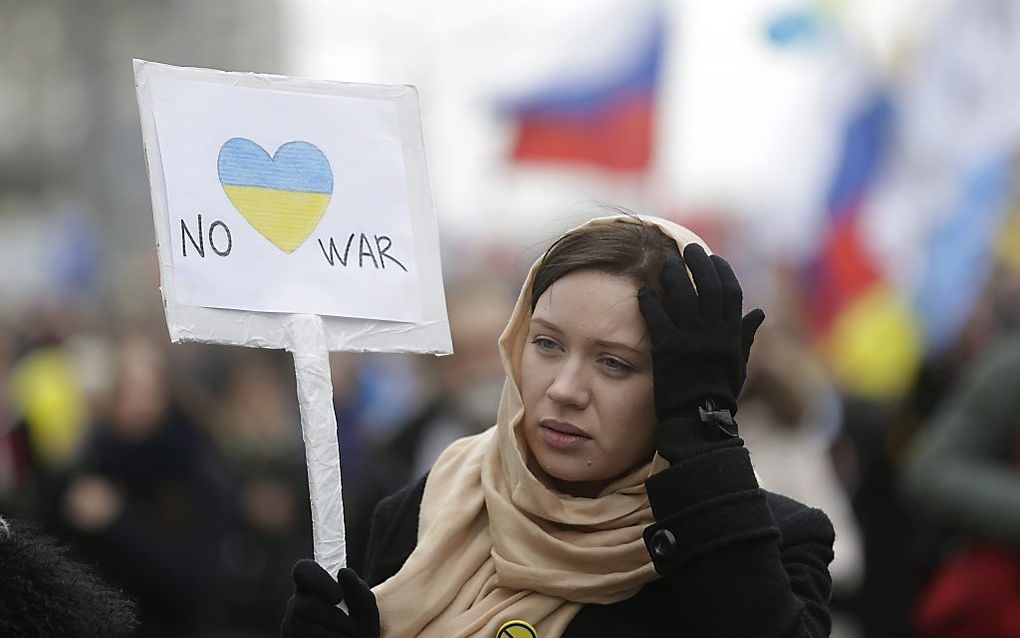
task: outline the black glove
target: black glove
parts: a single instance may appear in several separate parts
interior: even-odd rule
[[[312,560],[304,559],[297,562],[292,570],[296,588],[295,593],[289,600],[281,628],[281,638],[378,638],[380,634],[379,614],[374,595],[365,582],[350,568],[340,568],[336,581],[320,566]],[[350,615],[335,606],[346,600]]]
[[[727,261],[716,255],[708,256],[700,245],[691,242],[683,250],[683,260],[668,257],[663,267],[662,282],[666,298],[661,300],[648,288],[639,290],[639,305],[648,327],[652,344],[653,371],[656,412],[659,420],[658,451],[667,460],[676,461],[685,448],[695,444],[718,442],[737,435],[736,425],[732,418],[737,408],[737,399],[746,377],[746,364],[755,332],[764,319],[764,312],[758,308],[741,317],[742,292],[738,281]],[[684,262],[690,270],[694,282],[688,277]]]

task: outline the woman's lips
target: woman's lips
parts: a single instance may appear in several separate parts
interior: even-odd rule
[[[549,445],[557,449],[568,450],[576,449],[592,438],[580,428],[569,423],[551,419],[544,419],[539,423],[542,439]]]

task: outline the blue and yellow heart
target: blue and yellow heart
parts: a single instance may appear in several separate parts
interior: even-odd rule
[[[333,177],[330,165],[324,153],[313,144],[302,141],[292,141],[280,146],[272,157],[258,144],[248,139],[237,137],[226,141],[220,149],[218,160],[218,176],[227,196],[234,206],[256,230],[281,250],[290,253],[303,243],[315,228],[325,211],[333,191]]]

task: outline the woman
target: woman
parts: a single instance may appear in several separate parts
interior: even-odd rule
[[[620,216],[594,220],[566,234],[533,266],[499,345],[507,376],[495,428],[451,444],[424,479],[381,502],[375,513],[364,582],[351,570],[340,570],[338,582],[309,560],[294,566],[296,588],[282,626],[283,636],[500,636],[828,636],[832,528],[824,514],[759,488],[733,419],[753,336],[765,315],[758,309],[741,318],[741,288],[726,261],[706,254],[702,240],[681,226],[650,218]],[[345,599],[350,615],[333,606]]]

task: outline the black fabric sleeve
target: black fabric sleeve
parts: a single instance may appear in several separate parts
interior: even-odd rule
[[[364,578],[370,587],[380,584],[398,572],[416,546],[420,507],[427,475],[416,482],[383,499],[376,507],[373,515],[364,565]]]
[[[828,607],[832,584],[827,565],[832,561],[833,528],[824,513],[759,489],[746,448],[738,438],[690,454],[648,480],[646,486],[656,523],[645,530],[645,539],[658,572],[668,581],[672,596],[684,609],[684,634],[723,637],[797,638],[829,636],[831,624]]]

